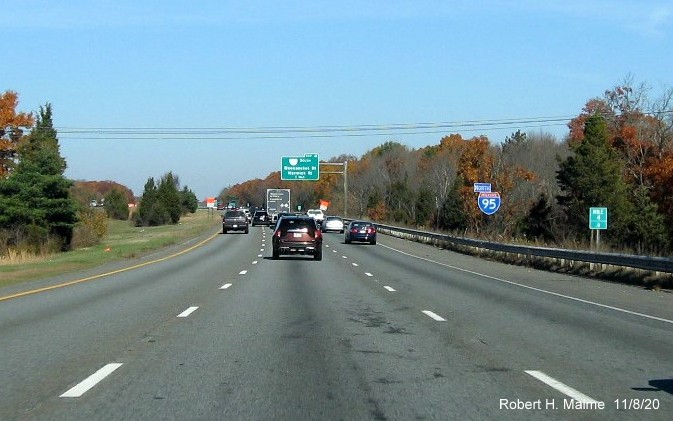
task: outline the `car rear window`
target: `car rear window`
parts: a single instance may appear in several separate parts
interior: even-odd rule
[[[245,216],[245,213],[241,211],[228,211],[225,213],[225,217],[238,217]]]
[[[283,218],[281,221],[281,228],[286,230],[305,229],[303,228],[313,229],[315,228],[313,222],[309,220],[303,219],[297,219]]]

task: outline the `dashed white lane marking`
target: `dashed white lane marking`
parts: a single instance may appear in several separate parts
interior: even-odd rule
[[[597,403],[598,401],[578,391],[551,377],[540,371],[528,370],[526,373],[532,376],[551,387],[572,398],[576,400],[585,403]]]
[[[343,259],[347,259],[347,256],[342,256]]]
[[[259,262],[256,260],[252,262],[252,265],[255,265]]]
[[[422,311],[422,312],[433,319],[437,321],[446,321],[446,319],[445,319],[431,311],[427,310]]]
[[[395,292],[396,290],[389,286],[384,286],[385,289],[391,292]]]
[[[219,288],[221,289],[227,289],[233,285],[231,283],[227,283],[223,285],[221,285],[223,286]]]
[[[262,248],[261,247],[260,252],[263,252],[264,250],[264,248]]]
[[[247,274],[248,271],[247,270],[243,270],[239,272],[239,275],[243,275]]]
[[[337,250],[333,250],[334,254],[335,253],[339,252]]]
[[[262,254],[258,254],[257,258],[258,257],[260,257],[260,258],[264,256]]]
[[[71,397],[76,398],[81,396],[117,369],[123,365],[122,363],[114,363],[106,365],[84,380],[61,395],[59,397]]]
[[[522,284],[496,277],[465,269],[451,265],[407,253],[389,246],[381,245],[383,247],[408,256],[417,259],[429,262],[460,271],[476,275],[515,286],[567,299],[586,304],[608,309],[615,311],[662,322],[673,324],[673,320],[658,317],[636,312],[621,308],[603,304],[591,301],[538,288]]]
[[[367,272],[365,272],[365,275],[369,277],[372,277],[373,275],[371,273]]]
[[[190,307],[178,315],[177,317],[182,318],[188,317],[188,316],[196,310],[199,308],[195,306],[191,306],[193,307]]]
[[[353,262],[352,265],[355,267],[360,266],[358,264]]]

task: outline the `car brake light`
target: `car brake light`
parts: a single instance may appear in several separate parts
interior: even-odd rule
[[[372,234],[376,232],[375,228],[368,228],[367,231],[367,233]]]
[[[282,231],[278,230],[274,233],[274,235],[276,238],[280,238],[281,236],[281,232]]]
[[[315,237],[316,239],[320,239],[322,238],[322,234],[320,230],[316,230],[314,231],[315,233]]]

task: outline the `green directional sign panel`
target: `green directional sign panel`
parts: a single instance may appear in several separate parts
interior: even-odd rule
[[[319,180],[319,159],[318,154],[306,154],[303,156],[290,156],[282,157],[281,162],[281,180],[305,180],[314,181]]]
[[[589,228],[596,230],[603,230],[607,229],[608,221],[608,209],[605,207],[591,207],[589,213]]]

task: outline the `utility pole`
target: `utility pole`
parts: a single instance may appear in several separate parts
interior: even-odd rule
[[[343,163],[338,163],[320,162],[320,166],[330,165],[343,167],[343,171],[323,171],[321,168],[320,173],[323,174],[343,174],[344,180],[343,184],[344,192],[344,217],[347,217],[347,204],[348,188],[347,175],[348,161],[344,161]]]

